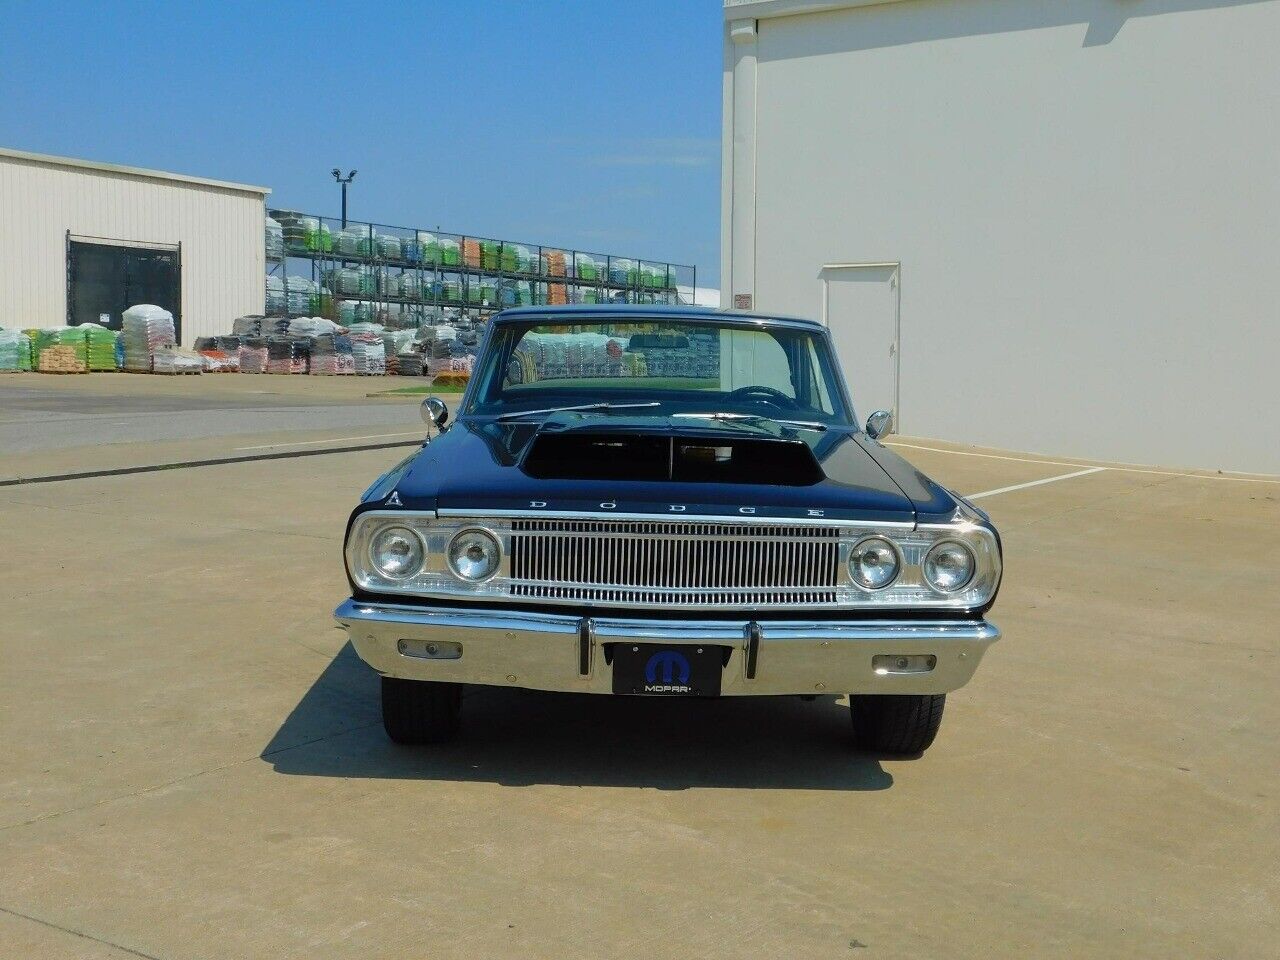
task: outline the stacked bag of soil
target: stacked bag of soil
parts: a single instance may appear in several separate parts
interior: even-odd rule
[[[257,337],[262,336],[262,323],[266,318],[261,315],[246,315],[235,319],[232,324],[232,335],[236,337]]]
[[[37,362],[37,369],[47,372],[87,372],[87,340],[85,331],[80,327],[60,327],[51,329],[33,331],[32,342],[32,350]],[[66,364],[60,360],[55,363],[60,369],[44,371],[46,366],[39,361],[43,352],[54,347],[67,348],[71,353],[60,352],[50,356],[69,357],[77,363],[83,370],[61,369]]]
[[[121,340],[123,344],[124,369],[135,372],[151,372],[154,352],[159,348],[177,346],[173,318],[170,312],[155,305],[144,304],[131,307],[124,312]]]
[[[287,309],[289,313],[298,314],[304,314],[312,310],[313,297],[318,293],[318,285],[308,278],[291,276],[284,282]]]
[[[86,339],[86,362],[89,371],[116,371],[116,348],[117,332],[93,323],[83,323],[78,329],[84,331]]]
[[[412,350],[408,350],[395,355],[397,366],[397,371],[400,376],[420,377],[424,375],[424,359],[421,353]]]
[[[314,375],[342,375],[355,373],[355,363],[353,355],[353,345],[349,337],[342,334],[332,333],[316,336],[311,343],[308,372]]]
[[[284,253],[284,246],[283,229],[280,222],[268,216],[265,220],[265,250],[267,258],[280,259]]]
[[[266,339],[267,357],[265,373],[272,374],[287,374],[291,373],[294,346],[292,341],[286,337],[273,336]]]
[[[335,334],[321,334],[312,339],[309,373],[315,375],[333,375],[337,373],[336,351],[334,344]]]
[[[383,375],[386,371],[386,354],[382,338],[379,334],[365,333],[350,336],[355,373],[359,375]]]
[[[332,333],[339,329],[337,324],[330,320],[320,317],[298,317],[289,321],[287,328],[288,336],[312,338],[323,333]]]
[[[349,336],[342,334],[335,334],[334,338],[337,366],[336,372],[340,375],[351,375],[355,373],[355,363],[353,353],[353,342]]]
[[[0,372],[21,372],[30,371],[32,367],[32,359],[31,340],[27,335],[17,331],[8,331],[0,330]]]
[[[152,372],[156,374],[198,374],[204,371],[204,360],[196,353],[172,347],[160,347],[155,350],[152,359]]]
[[[267,340],[261,337],[253,336],[241,337],[238,352],[238,363],[240,372],[248,374],[262,374],[266,370],[268,359]]]
[[[239,367],[238,353],[230,354],[214,349],[197,351],[202,359],[205,373],[239,372]]]
[[[265,286],[265,309],[270,313],[282,313],[286,312],[285,288],[283,279],[279,276],[267,275]]]
[[[39,351],[37,359],[37,370],[42,373],[87,373],[85,362],[78,357],[74,347],[65,345],[56,345],[43,348]]]
[[[310,355],[313,339],[309,337],[298,337],[290,336],[293,345],[290,368],[290,374],[306,374],[308,370]]]

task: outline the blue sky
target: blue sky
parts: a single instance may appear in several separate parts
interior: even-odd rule
[[[478,0],[408,3],[34,3],[0,0],[6,42],[0,68],[0,146],[149,167],[270,186],[279,205],[337,216],[339,195],[329,172],[335,165],[359,170],[351,195],[350,217],[576,247],[584,250],[697,264],[699,286],[716,286],[719,268],[719,156],[721,76],[721,4],[715,0],[646,0],[642,2]]]

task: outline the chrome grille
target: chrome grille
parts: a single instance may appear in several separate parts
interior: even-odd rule
[[[835,604],[841,531],[834,527],[758,523],[745,524],[663,521],[528,520],[512,521],[510,548],[511,595],[519,597],[617,605],[727,607]]]

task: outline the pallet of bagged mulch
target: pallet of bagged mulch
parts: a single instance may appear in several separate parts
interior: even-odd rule
[[[61,345],[45,347],[38,352],[37,369],[41,373],[64,374],[79,374],[89,372],[86,362],[79,357],[75,348],[70,346]]]

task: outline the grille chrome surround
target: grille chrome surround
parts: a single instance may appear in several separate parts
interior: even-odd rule
[[[515,602],[611,609],[705,611],[801,610],[972,610],[989,602],[998,587],[1002,567],[996,533],[964,516],[943,524],[798,519],[554,512],[446,510],[435,512],[380,509],[361,513],[352,524],[344,549],[348,573],[357,588],[368,593],[457,600],[498,605]],[[446,555],[449,539],[461,529],[478,526],[490,531],[502,545],[498,574],[480,584],[461,581],[447,569]],[[417,575],[394,582],[382,576],[370,565],[369,546],[376,533],[388,526],[408,526],[420,535],[427,548],[424,566]],[[871,532],[891,539],[903,557],[903,568],[893,585],[872,592],[855,585],[848,569],[850,548]],[[975,551],[979,570],[967,586],[953,594],[938,593],[924,581],[921,564],[930,547],[944,539],[959,539]],[[602,583],[575,578],[602,576]]]
[[[523,598],[605,604],[682,607],[727,607],[836,605],[841,582],[841,527],[761,523],[749,525],[693,521],[512,519],[510,531],[510,595]]]

